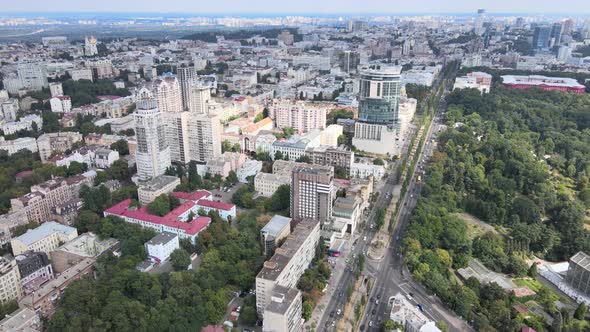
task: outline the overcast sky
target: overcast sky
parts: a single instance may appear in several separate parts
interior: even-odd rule
[[[6,11],[33,12],[77,12],[82,11],[99,12],[147,12],[216,13],[248,14],[259,13],[318,13],[322,14],[355,13],[442,13],[474,12],[478,8],[486,8],[489,13],[543,13],[547,14],[568,13],[590,13],[590,0],[411,0],[51,0],[0,0],[0,17]]]

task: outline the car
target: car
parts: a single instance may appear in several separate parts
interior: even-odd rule
[[[417,306],[420,311],[423,312],[424,312],[424,308],[422,304],[418,304]]]
[[[238,306],[236,310],[236,312],[240,313],[241,310],[241,306]]]
[[[341,309],[338,309],[336,313],[338,316],[341,315],[342,311],[341,313]]]
[[[372,315],[375,315],[376,313],[376,309],[373,309],[371,312]]]
[[[361,325],[359,329],[361,330],[359,331],[364,331],[365,327],[364,325]]]
[[[378,294],[377,297],[377,299],[381,299],[381,294]],[[399,237],[398,238],[399,240]]]
[[[372,327],[373,326],[373,322],[371,320],[369,323],[369,327]]]
[[[332,322],[331,326],[334,327],[335,327],[336,323],[336,321],[332,321]]]
[[[334,311],[331,311],[329,315],[329,317],[332,317],[330,318],[334,317],[335,313]]]
[[[253,332],[249,329],[244,329],[241,331],[246,332]]]
[[[366,241],[367,239],[367,237],[365,235],[363,238],[363,241]]]
[[[339,294],[339,297],[342,297],[344,293],[343,292],[342,290]]]
[[[375,302],[375,304],[379,304],[379,299],[376,299]]]
[[[410,297],[411,296],[413,296],[415,295],[411,292],[409,292]]]

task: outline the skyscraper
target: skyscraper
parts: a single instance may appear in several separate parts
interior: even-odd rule
[[[183,63],[177,67],[177,73],[181,91],[181,102],[183,110],[188,111],[190,106],[190,100],[191,88],[194,84],[198,75],[193,63],[189,64]]]
[[[477,13],[478,15],[475,21],[474,28],[474,32],[478,35],[482,35],[485,31],[484,27],[484,23],[486,18],[486,10],[484,9],[478,9]]]
[[[533,44],[533,48],[539,50],[548,50],[549,48],[549,44],[552,28],[549,26],[538,26],[534,28]]]
[[[353,139],[353,145],[361,150],[374,153],[385,154],[395,154],[397,137],[400,129],[399,104],[401,85],[401,67],[397,66],[392,66],[372,65],[361,70],[360,79],[359,118],[355,126],[355,135]]]
[[[167,138],[170,148],[170,156],[171,160],[176,162],[187,163],[189,159],[188,138],[188,112],[183,112],[181,96],[181,91],[179,81],[175,75],[169,73],[161,76],[153,81],[153,95],[156,99],[158,108],[162,113],[162,119],[166,126],[166,132]]]
[[[560,22],[558,22],[553,24],[550,37],[552,41],[552,45],[550,46],[557,46],[561,44],[561,40],[563,29],[563,24]]]
[[[208,87],[202,86],[193,85],[190,89],[189,102],[189,109],[188,109],[191,113],[195,113],[202,114],[208,113],[208,104],[211,99],[210,90]]]
[[[332,200],[334,196],[334,187],[333,183],[334,175],[334,170],[332,166],[309,165],[295,167],[292,172],[291,191],[291,202],[290,209],[291,217],[296,220],[307,219],[319,220],[322,224],[329,220],[332,214]]]
[[[136,155],[137,173],[140,180],[146,180],[164,174],[166,169],[171,165],[170,154],[170,149],[167,143],[166,136],[166,127],[162,118],[162,113],[158,110],[156,100],[149,98],[137,101],[137,110],[134,114],[137,145]]]

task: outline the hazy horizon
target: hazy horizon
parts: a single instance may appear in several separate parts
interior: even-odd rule
[[[50,2],[43,0],[31,0],[22,2],[7,2],[3,4],[2,14],[26,13],[39,14],[64,13],[139,13],[168,15],[173,14],[230,15],[306,14],[329,15],[386,15],[398,13],[411,14],[458,14],[475,13],[478,8],[484,8],[491,14],[500,14],[504,13],[517,14],[550,15],[590,13],[590,1],[584,0],[551,1],[525,0],[518,1],[508,0],[498,0],[493,2],[479,0],[473,1],[463,0],[451,1],[429,0],[404,1],[386,0],[355,1],[349,0],[325,0],[321,1],[305,0],[284,2],[265,0],[260,0],[255,2],[234,0],[220,0],[213,2],[208,2],[185,0],[178,0],[171,2],[165,2],[154,0],[105,0],[98,2],[88,2],[76,0],[57,0]]]

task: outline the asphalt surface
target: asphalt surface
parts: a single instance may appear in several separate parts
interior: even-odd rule
[[[403,199],[398,218],[393,231],[387,254],[381,261],[369,261],[366,270],[375,276],[376,281],[359,327],[364,331],[379,331],[382,321],[389,319],[391,307],[390,302],[393,296],[399,293],[404,294],[415,305],[421,304],[424,309],[423,313],[430,319],[436,322],[443,321],[449,326],[449,331],[471,331],[472,329],[468,324],[446,308],[437,297],[428,293],[423,286],[413,280],[411,274],[403,263],[402,248],[403,235],[410,219],[411,214],[418,201],[423,184],[425,166],[436,147],[436,137],[442,127],[442,115],[446,107],[444,95],[438,104],[437,111],[431,126],[426,134],[426,139],[419,160],[413,173],[413,178]],[[422,181],[416,180],[420,174]]]

